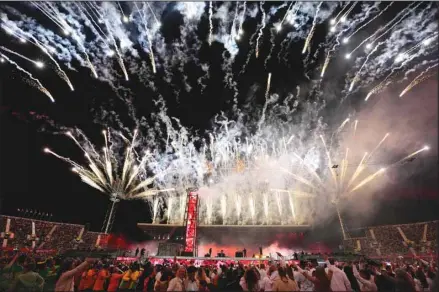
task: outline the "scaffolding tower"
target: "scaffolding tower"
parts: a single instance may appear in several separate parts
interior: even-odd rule
[[[197,250],[197,238],[198,216],[199,203],[197,189],[188,189],[187,199],[185,212],[184,219],[184,226],[186,231],[184,240],[185,244],[184,251],[185,256],[192,256],[196,257],[198,255]]]

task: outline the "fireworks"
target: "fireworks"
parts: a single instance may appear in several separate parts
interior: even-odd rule
[[[66,133],[85,154],[85,163],[78,163],[49,149],[44,151],[70,164],[81,180],[101,192],[124,199],[150,198],[154,223],[164,219],[173,223],[183,223],[186,189],[195,186],[200,189],[201,221],[206,224],[307,224],[317,199],[323,205],[328,200],[334,202],[360,193],[391,171],[396,163],[385,161],[376,169],[370,161],[390,142],[387,133],[378,144],[366,145],[350,143],[348,137],[360,140],[365,136],[363,129],[370,121],[357,122],[353,109],[342,103],[346,94],[354,103],[356,91],[368,92],[365,101],[391,84],[398,87],[400,72],[417,72],[417,77],[401,92],[400,97],[432,74],[437,62],[429,60],[421,67],[421,58],[427,59],[436,51],[432,44],[437,40],[435,16],[437,9],[432,4],[410,3],[390,20],[375,30],[368,25],[381,19],[391,5],[347,3],[340,8],[336,2],[301,2],[278,5],[266,2],[218,3],[206,2],[179,2],[173,5],[151,2],[122,5],[116,2],[46,3],[32,3],[40,15],[49,19],[55,30],[37,24],[35,20],[10,9],[1,15],[2,27],[19,48],[34,44],[45,53],[40,56],[26,56],[19,50],[2,47],[1,62],[8,62],[30,78],[30,82],[53,101],[53,97],[31,73],[11,61],[8,56],[19,58],[39,73],[45,68],[57,67],[56,72],[73,90],[73,86],[60,66],[79,71],[78,66],[87,67],[86,72],[108,84],[129,110],[129,117],[139,129],[128,139],[120,132],[107,130],[103,133],[105,146],[99,152],[79,130]],[[216,82],[213,74],[209,74],[210,67],[224,72],[224,97],[232,90],[233,109],[217,115],[212,122],[214,126],[205,133],[196,134],[173,117],[168,117],[164,100],[168,90],[173,98],[197,94],[199,86],[203,89]],[[271,47],[264,64],[264,80],[255,82],[248,88],[238,82],[237,75],[244,74],[248,62],[262,62],[264,34],[269,28]],[[171,12],[181,14],[182,25],[176,26],[178,38],[168,38],[162,16]],[[152,99],[155,105],[164,104],[155,113],[151,125],[136,102],[145,96]],[[96,115],[101,124],[109,124],[114,120],[119,128],[125,129],[119,118],[119,112],[111,112],[102,106]],[[215,53],[216,43],[224,49],[218,61],[221,66],[214,66],[206,56],[200,57],[199,52]],[[187,63],[206,73],[194,84]],[[304,72],[279,71],[295,65],[298,58],[303,64]],[[343,108],[329,117],[322,114],[338,101]],[[142,151],[141,139],[148,140],[154,154]],[[302,94],[297,80],[288,76],[293,72],[303,75],[296,79],[305,81]],[[319,39],[313,35],[320,30],[332,32]],[[402,159],[406,160],[427,150],[423,148]],[[135,86],[138,82],[146,86],[137,93]],[[335,86],[345,79],[344,90]],[[295,45],[303,55],[293,55]],[[161,191],[170,193],[164,196],[152,196]],[[252,102],[242,101],[247,93]],[[278,58],[269,59],[278,50]],[[331,65],[337,68],[336,75],[331,70]],[[283,81],[285,89],[276,88]],[[319,55],[326,57],[321,65]],[[239,63],[246,56],[245,64]],[[357,49],[364,46],[365,52]]]
[[[110,132],[104,131],[102,133],[105,141],[105,145],[100,152],[96,151],[94,147],[81,131],[77,130],[79,136],[84,139],[82,143],[76,138],[71,131],[66,132],[66,136],[73,140],[78,147],[83,151],[88,164],[85,166],[70,159],[57,154],[48,148],[44,148],[44,152],[48,153],[68,163],[72,166],[72,171],[78,175],[83,182],[100,191],[109,195],[116,194],[118,198],[126,200],[144,198],[159,193],[159,190],[149,190],[146,188],[154,182],[155,176],[149,177],[142,179],[142,174],[145,174],[148,161],[150,161],[151,156],[148,152],[141,156],[133,149],[136,144],[137,131],[134,131],[132,141],[126,146],[123,158],[118,160],[115,143]],[[117,134],[126,140],[122,134]]]

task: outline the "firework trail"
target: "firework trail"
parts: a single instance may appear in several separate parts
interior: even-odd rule
[[[385,42],[379,42],[375,47],[367,56],[365,60],[360,68],[357,72],[352,81],[349,87],[349,92],[351,92],[354,86],[357,81],[362,70],[368,61],[370,56],[377,50],[380,45],[384,43]]]
[[[365,99],[366,102],[370,97],[370,96],[379,92],[388,84],[387,82],[393,75],[398,70],[404,67],[412,60],[419,55],[419,53],[410,55],[411,51],[412,52],[423,45],[423,46],[427,46],[431,44],[437,34],[436,32],[433,36],[425,38],[426,39],[422,40],[412,47],[403,53],[398,54],[396,58],[395,59],[395,63],[400,63],[401,61],[401,65],[392,69],[392,70],[383,80],[368,93]]]
[[[411,8],[410,10],[411,6],[416,2],[412,3],[406,8],[402,11],[397,14],[394,18],[383,27],[377,30],[375,33],[368,37],[364,40],[355,48],[348,54],[345,56],[348,58],[360,47],[370,39],[374,37],[389,26],[393,25],[381,35],[372,42],[374,42],[377,40],[391,29],[401,21],[414,9],[418,7],[422,2],[418,2],[420,3],[412,9]],[[369,44],[367,46],[368,48],[372,46],[373,45]]]
[[[244,1],[243,4],[243,11],[241,15],[240,20],[238,33],[239,37],[243,32],[243,29],[242,28],[245,17],[246,9],[246,1]],[[238,6],[238,1],[237,4]]]
[[[71,131],[66,132],[67,136],[74,141],[77,146],[83,151],[88,163],[87,167],[72,161],[71,159],[60,156],[48,148],[44,148],[44,152],[51,154],[67,162],[73,167],[73,171],[79,175],[81,180],[102,192],[112,195],[116,194],[118,198],[125,199],[136,199],[148,197],[156,194],[162,191],[157,190],[143,190],[155,180],[155,176],[144,179],[139,179],[141,170],[144,170],[150,158],[150,153],[147,152],[137,161],[134,147],[137,143],[137,131],[135,131],[131,142],[119,132],[118,133],[127,143],[131,143],[126,148],[125,154],[121,164],[119,164],[116,155],[113,150],[114,145],[108,143],[113,143],[110,132],[104,131],[102,133],[104,137],[105,143],[102,153],[98,153],[95,148],[82,132],[78,131],[79,135],[85,140],[83,144],[75,137]]]
[[[140,16],[144,26],[145,32],[147,38],[149,55],[153,72],[155,75],[156,71],[156,68],[154,56],[152,48],[152,41],[149,31],[145,17],[145,16],[143,13],[143,7],[141,12],[139,8],[136,3],[135,1],[134,4]]]
[[[374,179],[379,175],[380,175],[384,173],[386,169],[385,168],[381,168],[381,169],[367,177],[363,180],[357,185],[352,189],[348,192],[351,193],[360,188]]]
[[[40,61],[35,61],[20,54],[3,46],[0,46],[0,50],[1,49],[12,54],[17,56],[23,59],[32,63],[37,67],[39,68],[43,68],[44,67],[44,63]]]
[[[208,40],[209,46],[211,45],[212,41],[212,29],[213,31],[212,16],[213,10],[212,5],[212,1],[210,1],[209,4],[209,33]]]
[[[266,25],[265,20],[266,22],[266,14],[263,8],[264,1],[263,1],[261,2],[260,3],[260,9],[262,13],[261,26],[259,30],[259,32],[256,41],[256,45],[255,50],[256,58],[258,58],[259,54],[259,41],[263,34],[263,29],[264,29]]]
[[[418,5],[413,8],[405,14],[396,22],[389,28],[380,35],[377,37],[370,43],[371,45],[381,38],[383,36],[386,34],[398,24],[411,12],[415,10],[421,3],[418,4]]]
[[[129,22],[129,19],[125,14],[118,0],[117,2],[118,6],[121,13],[123,17],[122,16],[122,21],[126,23]]]
[[[341,31],[337,34],[334,46],[328,52],[323,65],[320,77],[323,78],[324,75],[328,65],[332,56],[332,54],[335,50],[340,44],[339,38],[348,28],[346,29]]]
[[[346,21],[347,17],[349,14],[351,12],[358,2],[354,2],[352,6],[346,11],[340,19],[339,21],[344,22]]]
[[[399,97],[401,97],[409,91],[415,86],[420,83],[432,76],[437,72],[429,74],[426,74],[432,69],[438,66],[439,64],[439,63],[437,63],[427,68],[412,80],[412,82],[400,93]]]
[[[49,52],[49,51],[53,52],[53,48],[47,47],[36,39],[31,35],[25,32],[19,28],[17,27],[13,28],[20,32],[21,36],[14,32],[12,28],[7,26],[6,22],[5,25],[6,29],[8,29],[13,35],[22,40],[28,41],[30,42],[39,48],[53,61],[55,65],[57,70],[55,70],[59,77],[65,81],[68,85],[70,87],[71,91],[74,91],[74,88],[70,80],[64,70],[62,70],[58,63],[52,56]],[[38,62],[37,66],[41,66],[42,62]]]
[[[335,27],[338,23],[340,20],[337,21],[338,18],[344,11],[349,5],[351,3],[347,2],[342,8],[339,12],[334,18],[330,20],[330,24],[334,26]]]
[[[314,34],[315,26],[317,22],[317,16],[319,12],[320,8],[323,3],[324,2],[320,2],[316,9],[316,10],[314,18],[311,29],[306,39],[302,52],[303,55],[307,50],[313,35]]]
[[[235,15],[233,19],[231,28],[230,33],[230,41],[233,41],[237,38],[238,34],[236,30],[236,22],[238,15],[239,2],[236,2],[235,11]]]
[[[95,78],[99,78],[98,77],[96,70],[91,62],[86,50],[81,39],[71,27],[67,23],[60,14],[54,6],[48,8],[41,6],[35,2],[31,3],[35,6],[44,14],[57,25],[61,28],[66,36],[71,36],[75,40],[81,51],[84,55],[88,66],[92,72]]]
[[[353,136],[355,137],[356,132],[358,123],[358,120],[355,120],[354,127]]]
[[[275,41],[274,43],[275,38],[275,34],[273,30],[271,30],[271,38],[270,36],[271,47],[269,53],[266,58],[264,62],[264,66],[267,70],[267,65],[269,60],[270,60],[272,52],[273,52],[275,45]]]
[[[265,120],[265,115],[269,101],[269,93],[271,81],[271,73],[268,74],[267,85],[265,95],[265,101],[261,116],[260,120],[258,124],[258,129],[260,132],[261,126]]]
[[[394,2],[392,2],[388,5],[381,11],[366,23],[361,26],[358,28],[352,33],[347,37],[346,36],[346,41],[347,41],[359,31],[365,27],[373,21],[384,13]]]
[[[279,25],[278,23],[278,29],[279,27],[278,32],[281,29],[282,25],[286,18],[289,14],[293,6],[293,2],[292,1],[286,12],[280,23]],[[294,4],[296,4],[295,2]]]
[[[156,16],[153,10],[152,9],[152,8],[149,3],[150,2],[146,2],[146,3],[148,6],[151,12],[151,13],[153,16],[155,20],[157,25],[160,27],[161,25],[161,23]]]
[[[15,62],[11,60],[5,55],[1,53],[0,54],[1,58],[2,57],[11,64],[12,64],[20,71],[26,74],[32,80],[28,82],[34,86],[43,93],[47,96],[48,96],[51,101],[54,102],[56,102],[55,101],[50,92],[42,85],[40,81],[32,76],[33,75],[21,67]]]

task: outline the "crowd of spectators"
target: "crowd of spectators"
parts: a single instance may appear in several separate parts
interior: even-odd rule
[[[338,262],[327,256],[323,257],[323,264],[316,261],[288,261],[282,260],[248,263],[230,262],[203,263],[195,265],[194,261],[180,261],[175,258],[156,263],[147,259],[127,264],[110,259],[48,257],[32,254],[3,254],[0,264],[0,291],[158,291],[253,291],[257,292],[274,291],[319,291],[323,292],[342,291],[397,291],[406,292],[437,291],[437,266],[435,262],[428,262],[418,258],[410,263],[400,261],[389,263],[379,263],[360,258],[351,262]]]
[[[7,239],[7,244],[6,248],[19,249],[32,249],[33,247],[46,250],[52,250],[61,251],[76,248],[95,248],[99,234],[101,233],[87,231],[85,225],[79,225],[30,219],[17,217],[5,216],[0,216],[0,229],[3,239]],[[7,219],[10,219],[8,232],[6,231]],[[34,224],[34,236],[33,231],[32,224]],[[80,236],[82,230],[82,235]]]
[[[367,255],[371,257],[381,257],[404,256],[415,253],[417,255],[430,255],[435,254],[437,246],[436,241],[437,232],[436,221],[431,222],[417,223],[411,224],[378,226],[365,228],[364,237],[352,238],[345,239],[345,246],[359,253]],[[426,233],[424,234],[425,229]]]

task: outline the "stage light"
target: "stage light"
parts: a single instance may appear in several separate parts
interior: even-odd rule
[[[349,42],[349,38],[345,37],[342,42],[345,44]]]
[[[129,18],[127,16],[123,16],[123,21],[124,23],[128,23],[129,22]]]
[[[335,32],[336,31],[336,27],[334,26],[333,25],[330,29],[331,32]]]
[[[426,145],[426,147],[425,145],[423,149],[425,150],[429,150],[430,148],[430,147]]]
[[[366,45],[366,49],[371,49],[372,48],[372,44],[370,43],[369,43]]]
[[[330,22],[331,25],[334,25],[336,23],[336,19],[331,19]]]
[[[345,57],[346,59],[350,59],[351,55],[350,54],[346,54]]]
[[[38,62],[35,62],[35,65],[39,68],[43,68],[44,67],[44,63],[40,61],[36,61]]]

